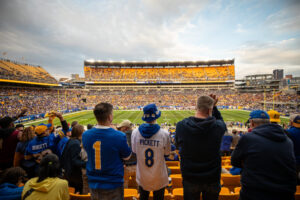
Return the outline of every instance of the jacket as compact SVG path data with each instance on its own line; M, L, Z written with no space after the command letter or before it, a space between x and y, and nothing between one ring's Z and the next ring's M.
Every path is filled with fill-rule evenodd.
M81 160L80 154L81 150L80 144L81 144L79 140L77 139L69 139L69 141L67 142L61 157L60 162L62 166L62 167L65 171L65 175L68 177L74 176L79 177L83 176L82 175L82 168L85 167L86 163L85 161Z
M296 160L297 165L299 166L300 164L300 128L292 127L290 127L290 128L286 130L288 135L292 141L294 145L294 152Z
M0 185L0 199L11 200L21 200L21 196L23 189L23 187L19 187L13 184L9 183L4 183Z
M226 130L226 126L220 113L215 106L213 109L213 116L208 118L204 119L193 117L186 118L178 123L176 129L176 134L175 138L176 146L180 149L181 161L181 168L183 180L187 180L193 183L214 183L220 181L221 167L221 162L220 149L222 138Z
M48 178L42 181L37 183L38 177L30 179L25 185L22 194L22 199L26 192L32 188L34 191L25 199L28 200L44 200L48 199L55 200L65 200L69 199L68 182L65 180L55 177L57 178Z
M131 156L129 160L125 160L124 163L126 165L136 165L137 161L136 154L132 152ZM130 148L131 148L131 140L132 130L128 130L130 131L125 132L127 140L128 143Z
M231 164L236 167L242 168L242 176L241 180L242 188L241 195L248 195L250 200L254 190L255 191L264 194L278 194L274 196L292 194L296 191L296 164L294 155L292 142L286 135L282 127L276 124L266 124L254 128L251 133L248 133L241 137L235 149L232 154L231 160Z

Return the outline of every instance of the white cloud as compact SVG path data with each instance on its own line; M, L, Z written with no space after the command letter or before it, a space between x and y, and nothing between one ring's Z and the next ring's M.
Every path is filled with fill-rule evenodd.
M285 73L288 74L292 73L295 75L300 76L300 48L299 50L300 43L300 39L291 38L293 39L278 41L280 42L258 43L246 44L242 47L234 52L237 56L236 57L236 71L240 78L248 74L267 73L272 73L272 69L285 69Z

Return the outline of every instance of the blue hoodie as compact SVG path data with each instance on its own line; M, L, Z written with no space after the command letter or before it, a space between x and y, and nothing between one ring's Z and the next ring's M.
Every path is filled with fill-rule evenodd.
M139 128L139 131L141 135L145 138L150 138L154 135L160 130L160 126L157 124L153 124L146 123L142 124Z
M300 165L300 128L292 127L290 127L290 128L286 130L288 134L288 135L293 142L294 146L294 152L296 159L297 165Z
M19 187L13 184L9 183L4 183L0 185L0 199L7 200L21 200L22 190L23 192L23 187Z
M286 135L282 127L276 124L265 124L255 128L249 133L241 137L236 147L231 156L231 162L233 166L242 168L242 175L241 182L242 186L241 197L247 197L250 199L281 199L287 199L289 198L284 198L280 195L292 196L296 190L296 164L294 155L292 142ZM261 194L261 198L257 198L257 193ZM270 198L270 195L273 195L277 198Z

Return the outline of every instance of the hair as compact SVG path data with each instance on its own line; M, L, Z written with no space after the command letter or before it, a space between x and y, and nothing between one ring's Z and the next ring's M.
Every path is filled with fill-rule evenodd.
M87 127L88 130L93 128L93 125L92 124L88 124Z
M206 96L200 96L197 101L197 110L202 111L206 111L213 108L214 103L214 99L210 98L212 97Z
M71 124L71 128L72 128L79 123L77 122L79 121L73 121Z
M60 174L60 166L59 159L56 154L51 153L42 158L42 159L40 163L39 173L37 182L40 182L44 180L49 177L58 177Z
M1 118L0 121L0 127L4 129L9 128L14 121L13 118L12 118L8 116Z
M18 124L14 127L17 128L24 127L24 125L22 124Z
M98 122L102 122L102 123L106 122L110 114L112 114L113 108L113 106L111 104L107 103L100 103L96 105L94 109L94 114Z
M22 178L26 176L26 174L25 170L24 170L20 167L13 167L8 169L4 172L3 177L0 183L2 184L5 183L10 183L16 185L17 185L17 182L18 184L20 178Z
M259 118L255 118L253 119L249 119L257 126L264 125L265 124L269 124L270 123L270 119L263 119Z
M73 138L77 138L81 137L81 136L84 131L84 127L82 125L78 124L76 125L72 128L72 130L71 134L72 132L71 137Z
M233 129L232 131L232 135L233 133L234 135L238 133L239 132L235 129Z
M25 128L21 137L21 141L24 142L30 141L31 140L35 137L35 133L34 128L30 126L30 127Z

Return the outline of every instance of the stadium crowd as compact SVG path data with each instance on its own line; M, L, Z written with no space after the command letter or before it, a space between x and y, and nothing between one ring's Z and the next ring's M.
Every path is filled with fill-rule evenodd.
M189 81L206 81L213 80L211 81L220 80L232 80L234 76L234 66L223 66L221 67L201 67L179 68L103 68L85 67L84 69L86 80L91 81L98 81L100 80L106 82L154 82L174 82L176 80L175 82Z
M0 79L14 80L19 81L33 82L46 83L57 84L57 83L56 79L49 74L46 70L39 66L34 66L26 64L16 63L18 62L13 62L9 60L0 59Z
M93 112L98 123L94 125L88 125L88 131L76 121L67 122L60 112L50 112L48 116L48 123L25 127L21 124L13 124L17 119L27 114L30 110L21 107L34 108L34 104L24 106L21 101L14 109L16 116L5 116L0 119L0 199L74 199L78 198L95 199L132 199L138 197L142 200L147 199L153 194L153 199L173 198L178 199L199 199L201 194L203 200L217 199L225 196L237 199L294 199L300 166L300 115L291 115L289 127L284 130L279 124L280 120L278 111L271 111L267 112L257 109L250 113L249 122L250 128L246 134L227 127L216 105L226 101L217 95L203 95L198 98L190 94L197 102L188 105L195 108L196 114L177 123L176 129L165 130L155 122L161 115L159 108L154 104L143 105L143 124L134 128L132 123L128 119L117 125L112 125L113 115L113 105L119 105L117 99L108 99L115 103L100 103L94 106ZM34 91L36 95L47 94L53 95L57 92L40 89ZM17 95L21 92L28 96L27 91L21 90L17 92L10 90L11 96ZM55 118L60 119L61 125L56 127L52 124ZM239 180L237 184L227 184L229 179ZM68 93L72 97L84 94L78 93ZM224 94L228 98L236 98L231 94Z
M126 109L137 109L152 102L155 98L155 103L162 109L191 109L195 109L193 103L199 94L209 94L213 92L219 96L219 105L232 107L241 109L245 108L251 110L264 108L264 101L269 102L273 102L273 93L267 93L265 100L264 94L242 93L236 93L235 91L223 89L224 90L215 90L187 89L176 91L149 89L148 91L142 90L112 90L114 91L106 90L91 90L87 91L82 89L71 90L65 89L28 88L20 87L0 87L0 117L8 115L10 116L18 112L24 107L27 107L29 115L37 115L42 113L46 113L52 110L63 110L82 109L93 108L98 101L105 102L110 102L119 108ZM295 94L281 94L275 98L275 102L281 102L276 104L275 105L275 109L282 113L287 114L300 111L293 103L296 103L300 101L300 97ZM273 104L268 104L267 109L271 108Z

